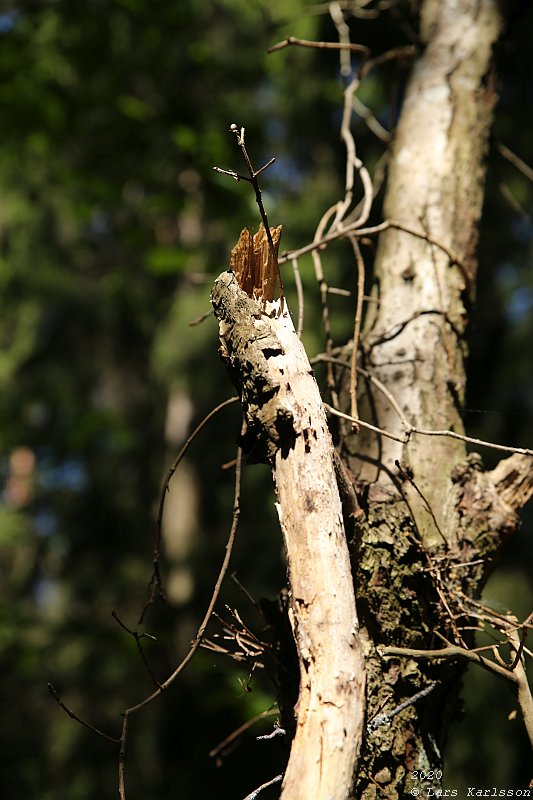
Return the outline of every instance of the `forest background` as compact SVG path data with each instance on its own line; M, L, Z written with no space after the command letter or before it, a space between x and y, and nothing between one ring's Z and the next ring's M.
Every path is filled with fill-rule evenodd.
M117 749L65 716L46 689L50 680L75 712L112 735L120 735L120 711L149 693L151 685L133 640L110 615L112 611L133 628L148 597L156 507L163 475L189 432L214 405L234 393L217 355L218 331L212 316L195 326L189 324L209 309L209 292L243 226L257 228L257 207L249 188L214 173L213 166L242 169L229 124L246 125L248 146L256 165L277 158L264 177L264 198L271 224L284 224L282 250L307 244L324 210L343 193L345 155L339 138L343 85L337 53L295 48L267 55L267 49L288 35L331 41L337 37L326 7L294 0L198 0L187 2L132 0L45 1L4 5L0 14L0 467L3 489L0 510L0 700L6 721L0 733L0 777L5 797L82 800L116 797ZM497 51L498 93L480 238L478 295L470 329L469 381L465 420L468 435L529 448L533 440L533 369L532 174L509 160L508 151L533 164L533 55L529 40L533 11L518 1L506 7L507 29ZM275 690L260 673L202 650L172 689L133 720L129 743L128 779L133 797L239 798L279 771L283 756L279 742L254 739L272 730L273 716L248 730L220 762L208 753L238 725L273 706ZM153 671L163 679L186 651L205 608L224 549L233 501L231 462L240 424L235 406L205 429L172 482L165 523L164 581L168 599L149 608L145 629L158 638L145 644ZM469 671L463 692L465 713L451 728L445 785L513 785L527 780L528 747L508 689L488 674ZM270 476L265 466L245 468L241 524L231 569L254 598L274 598L286 583ZM525 512L523 530L511 543L483 597L523 618L531 611L532 513ZM350 23L354 39L378 54L399 43L411 44L408 3L366 3ZM392 129L407 71L391 65L366 80L359 96L386 129ZM300 262L306 300L304 341L310 357L324 349L319 295L310 260ZM330 285L355 286L355 269L347 244L328 249L327 268ZM386 146L360 118L353 127L359 155L373 173ZM354 298L339 296L332 300L333 339L342 345L352 333ZM260 622L236 584L227 579L217 611L237 606L252 627ZM293 275L284 271L289 307L296 309ZM487 467L497 463L489 451L484 452ZM378 202L372 220L380 222Z

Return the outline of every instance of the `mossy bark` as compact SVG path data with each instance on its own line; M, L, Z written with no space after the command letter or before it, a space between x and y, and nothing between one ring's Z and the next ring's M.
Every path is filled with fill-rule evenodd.
M409 433L386 393L392 394L409 424L419 429L463 431L460 413L464 395L468 309L475 297L477 228L483 202L484 162L495 99L492 55L502 24L496 1L464 0L457 2L421 2L421 31L425 45L409 80L393 147L384 210L386 218L421 228L419 237L391 227L381 235L374 268L376 311L368 314L361 349L361 365L385 387L385 392L369 382L360 386L360 416L405 441L398 441L367 431L349 435L341 442L344 461L353 476L364 514L358 515L352 550L358 611L365 628L367 679L367 719L389 713L425 688L435 684L428 694L367 733L356 787L356 798L399 798L428 786L441 788L443 746L449 721L454 713L464 662L380 655L380 644L415 649L441 649L445 640L469 647L473 642L462 626L468 623L465 597L477 599L506 538L518 528L517 512L531 492L532 461L517 455L503 462L499 472L484 473L479 456L468 456L463 440ZM346 411L348 407L348 369L339 374ZM513 486L505 500L505 480ZM342 355L349 365L350 347Z

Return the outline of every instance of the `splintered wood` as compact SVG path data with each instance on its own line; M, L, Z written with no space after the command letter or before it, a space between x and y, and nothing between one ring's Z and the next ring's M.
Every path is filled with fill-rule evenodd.
M277 260L279 245L282 229L281 225L276 228L270 228L270 232L274 246L274 253L272 252L264 226L260 224L257 234L253 235L246 229L242 230L238 241L231 252L230 261L230 268L235 273L239 286L251 298L265 302L273 302L277 284L280 284L279 271ZM283 288L279 285L280 293Z

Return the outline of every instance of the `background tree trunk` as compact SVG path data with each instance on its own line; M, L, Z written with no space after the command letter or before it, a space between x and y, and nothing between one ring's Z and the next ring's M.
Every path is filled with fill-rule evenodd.
M428 697L406 707L385 726L379 726L367 736L356 797L402 797L414 788L441 786L442 748L461 674L460 662L423 662L416 658L382 657L375 651L378 644L437 649L443 644L438 634L462 646L472 641L459 629L466 619L462 593L477 599L501 543L518 524L516 514L526 498L504 501L501 483L494 474L483 474L480 459L466 454L465 442L453 438L410 434L387 394L368 382L361 394L360 416L399 437L404 443L365 430L347 437L343 443L343 456L354 477L367 516L359 518L353 546L358 608L367 632L368 718L398 705L435 681L437 685ZM484 162L495 99L492 52L502 25L497 3L463 0L459 3L426 1L421 6L421 29L425 46L409 80L392 152L384 209L385 218L421 231L420 237L393 227L381 234L374 269L377 312L367 316L361 358L363 366L393 395L408 423L418 429L463 432L460 410L464 400L467 314L475 290L477 230L483 199ZM514 470L512 484L527 483L526 497L531 493L531 459L514 456L507 461ZM421 781L420 770L433 777ZM349 394L345 376L344 398Z

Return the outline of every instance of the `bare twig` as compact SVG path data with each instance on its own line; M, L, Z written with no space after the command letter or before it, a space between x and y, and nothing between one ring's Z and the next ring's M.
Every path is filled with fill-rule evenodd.
M286 38L267 50L268 54L292 45L316 49L345 50L361 53L363 56L368 57L370 53L369 47L359 44L330 42L305 40L292 36L287 36Z
M413 488L421 499L433 521L436 529L443 541L445 546L448 547L448 542L442 531L433 511L427 499L415 482L409 473L405 471L398 460L395 460L395 464L400 474L401 478L409 483Z
M365 64L362 65L360 73L360 78L362 79L373 69L382 64L392 60L410 60L416 55L417 49L414 45L408 45L391 49L377 56L367 60Z
M525 162L505 145L500 142L497 146L498 152L524 175L529 180L533 182L533 169Z
M210 317L213 313L212 308L200 315L187 323L191 328L200 324Z
M329 288L325 277L320 254L319 249L312 250L312 256L315 275L319 288L321 297L322 313L322 322L325 338L326 353L330 355L332 350L333 342L332 343L328 297L328 292ZM338 203L328 209L323 215L319 222L315 234L315 240L320 239L330 219L337 210ZM333 404L337 407L339 404L337 394L335 388L335 382L333 370L328 364L327 366L326 377L328 390L330 391Z
M533 457L533 449L512 447L498 444L471 437L448 430L437 430L433 431L411 427L409 434L416 434L426 436L443 436L457 439L469 443L505 452L516 453Z
M363 104L355 93L352 98L352 104L354 112L364 121L370 131L383 142L387 144L391 141L392 137L391 133L385 129L377 119L369 108Z
M81 724L97 735L115 744L120 742L120 739L112 737L104 733L94 726L84 720L67 707L52 684L48 683L48 688L52 696L61 708L68 716Z
M283 779L283 774L279 774L271 780L266 782L253 791L244 798L244 800L255 800L262 791L267 788L279 782Z
M463 658L479 665L488 671L511 682L515 687L518 702L530 741L533 747L533 700L527 679L526 672L520 660L517 665L515 671L485 658L475 651L459 646L450 645L439 650L425 650L388 646L378 646L378 651L383 657L396 656L434 660ZM515 651L519 646L518 635L514 634L514 645Z
M126 800L125 773L126 746L128 730L129 715L125 712L122 715L122 730L120 742L119 761L119 777L118 781L119 795L120 800Z
M479 665L485 669L516 684L517 682L516 676L506 668L499 665L483 657L474 651L455 645L450 645L439 650L414 649L390 646L378 646L378 652L383 656L398 656L432 660L436 660L441 659L446 660L450 659L463 658Z
M389 724L391 720L403 710L429 694L438 685L438 681L434 681L412 696L401 703L389 712L376 714L370 721L367 726L367 732L368 734L385 724Z
M304 315L304 310L305 306L303 288L301 277L298 265L298 259L294 257L291 261L294 276L298 302L298 309L297 332L298 337L301 338L303 329Z
M260 713L248 720L227 736L222 741L209 751L209 756L215 758L233 742L257 722L267 717L277 715L279 712L277 708L270 708ZM259 739L264 737L255 737Z
M150 695L138 703L122 711L123 724L119 762L119 793L121 800L126 800L125 789L125 757L128 721L130 716L148 705L160 696L176 679L192 659L199 648L219 595L223 580L227 571L240 515L240 492L242 457L242 450L239 446L237 453L235 475L235 486L232 521L222 564L206 612L186 655L168 678ZM227 401L218 408L227 405L231 401ZM207 422L207 418L202 422L202 426ZM242 431L244 434L244 422ZM211 416L215 413L214 409Z
M218 167L213 167L214 171L219 173L228 175L237 181L244 180L252 184L255 194L256 200L267 238L271 256L276 272L276 281L279 288L280 304L282 311L283 307L283 286L276 248L272 236L267 216L262 199L262 193L257 179L259 175L275 161L274 157L258 170L255 170L248 154L245 142L245 127L239 127L234 123L230 125L230 131L235 135L249 173L249 177L243 176L230 170L225 170Z
M350 44L350 30L344 18L340 3L335 0L329 3L329 13L338 33L339 39L339 43L343 46L339 53L340 59L340 71L342 76L347 78L351 73Z
M139 620L139 624L142 624L149 606L153 604L158 597L164 598L160 568L160 561L162 526L162 521L165 501L171 479L195 438L207 423L222 409L239 401L239 397L231 397L218 405L207 414L188 438L180 450L176 458L168 470L163 483L160 495L156 525L156 534L153 555L153 571L149 586L150 594Z
M111 613L113 617L122 628L134 638L141 658L154 685L158 688L160 688L160 683L156 678L147 659L142 646L141 641L142 638L149 638L155 641L156 637L146 633L140 633L136 630L132 630L125 625L120 619L117 613L113 610Z
M528 630L533 619L533 613L528 616L528 617L520 627L519 630L519 634L520 640L517 648L514 643L513 645L516 652L515 657L512 663L509 668L512 670L514 670L521 658L523 652L525 648L525 642L528 634Z
M283 736L287 735L287 731L284 729L276 725L271 733L262 735L256 737L256 740L270 740L279 736Z
M502 195L514 212L518 214L524 221L531 222L531 216L522 206L508 184L501 182L498 187Z
M350 239L356 258L358 276L357 277L357 300L354 327L349 390L350 396L350 413L354 418L358 418L357 393L357 363L362 316L364 290L365 276L365 270L364 263L359 245L353 235ZM357 423L352 423L353 430L358 431Z
M323 250L332 242L346 237L353 234L359 237L376 235L390 228L397 229L422 239L440 248L449 258L451 263L458 265L461 271L466 271L463 263L457 254L452 251L447 245L424 231L394 220L387 220L377 225L364 228L358 228L359 219L326 235L319 239L315 237L313 242L298 249L283 253L279 260L280 264L286 263L290 258L301 256L318 249Z
M358 366L356 371L371 382L387 399L398 415L405 429L409 429L411 426L394 396L380 380L366 369ZM331 363L347 369L351 367L349 363L339 358L329 357L324 354L319 354L309 360L311 364L327 361ZM369 298L362 298L366 300Z
M324 407L331 413L338 417L356 423L360 426L366 428L403 444L407 444L413 434L428 436L444 436L457 439L469 443L501 451L520 454L533 457L533 450L526 448L518 448L496 444L494 443L457 433L450 430L437 430L435 431L420 429L410 425L402 437L378 427L370 424L360 419L344 413L324 403Z
M330 413L340 418L356 424L362 427L380 434L394 440L405 444L407 442L407 438L398 436L378 427L364 421L360 419L344 413L338 410L326 403L324 403L325 409Z
M526 670L521 658L521 654L523 647L523 640L520 642L517 632L508 632L510 643L516 654L516 658L512 666L517 682L517 699L524 721L525 726L532 746L533 748L533 700ZM525 639L526 630L524 627L523 632Z

